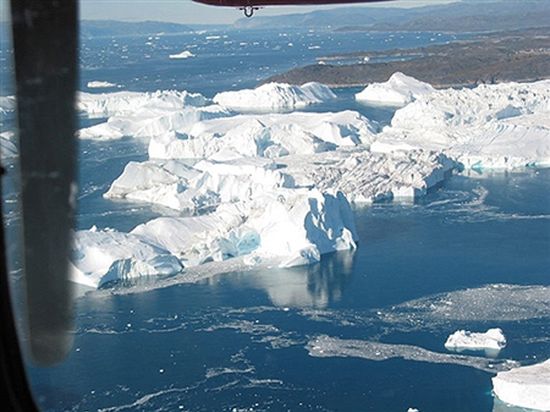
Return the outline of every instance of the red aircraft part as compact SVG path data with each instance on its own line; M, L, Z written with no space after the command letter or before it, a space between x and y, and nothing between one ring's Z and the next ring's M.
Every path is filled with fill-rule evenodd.
M193 1L214 6L235 7L241 8L248 7L276 6L287 5L319 5L334 4L357 3L369 3L386 1L390 0L193 0Z

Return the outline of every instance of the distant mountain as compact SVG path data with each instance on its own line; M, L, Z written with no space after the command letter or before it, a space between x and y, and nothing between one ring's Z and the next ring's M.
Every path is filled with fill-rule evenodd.
M521 29L525 28L550 26L550 0L527 0L489 1L483 2L470 0L455 3L404 9L384 7L377 8L369 7L351 7L280 16L261 16L261 11L251 19L238 19L233 26L242 29L298 27L343 29L358 30L391 31L443 31L452 32L491 31Z
M85 38L111 36L130 35L147 35L159 33L179 33L193 31L193 28L185 25L174 23L152 21L134 22L127 22L108 20L82 20L80 26L80 35Z

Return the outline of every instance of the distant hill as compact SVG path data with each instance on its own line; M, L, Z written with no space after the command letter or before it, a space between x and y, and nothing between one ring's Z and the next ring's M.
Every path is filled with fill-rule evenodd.
M234 27L243 29L298 27L321 28L329 28L337 30L408 31L482 32L519 29L548 26L550 19L550 0L517 0L489 1L483 2L471 0L455 3L413 8L365 7L341 8L280 16L261 16L261 11L251 19L240 19L235 22Z
M80 26L81 36L86 38L110 36L131 35L147 35L161 33L179 33L193 31L190 26L174 23L152 21L134 22L127 22L108 20L83 20Z

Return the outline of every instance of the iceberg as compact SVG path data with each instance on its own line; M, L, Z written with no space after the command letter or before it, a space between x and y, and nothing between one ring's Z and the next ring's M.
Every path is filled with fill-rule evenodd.
M109 282L145 276L160 275L173 275L183 270L180 261L161 246L139 236L119 232L112 230L98 230L94 227L86 231L78 231L74 237L73 252L70 264L70 277L71 281L87 286L97 288Z
M90 88L108 88L117 87L117 84L106 81L91 81L87 83L87 87Z
M150 141L149 154L150 158L168 159L209 158L223 152L232 152L238 156L255 156L273 158L291 154L309 154L332 150L340 146L353 146L372 142L377 131L377 125L353 110L334 113L300 113L226 116L222 115L194 123L187 123L179 129L179 134L169 133L157 136Z
M396 111L390 125L381 132L371 146L371 151L380 152L403 151L417 149L440 151L467 168L480 169L509 169L529 167L549 167L550 160L550 80L531 83L505 83L493 85L481 85L473 89L468 88L439 90L419 96L415 101Z
M374 83L370 84L363 90L355 95L356 101L388 106L402 107L424 95L432 94L435 90L430 84L423 82L399 72L395 72L386 83Z
M186 50L176 54L170 54L169 57L171 59L186 59L191 57L195 57L195 55L191 52L187 50Z
M158 113L162 111L182 109L187 106L202 107L209 104L209 100L200 94L185 91L165 90L167 91L145 92L135 92L125 91L109 93L93 93L79 92L77 96L77 109L85 113L90 116L101 117L116 116L133 116L136 112L148 109L154 113Z
M297 86L284 83L268 83L253 89L248 89L218 93L214 98L214 102L225 107L236 110L257 111L284 111L297 109L335 99L336 96L329 87L319 83L311 82L301 86Z
M550 358L544 362L529 366L518 367L508 371L499 372L492 380L494 393L502 401L515 406L537 410L546 411L550 410Z
M0 96L0 119L7 117L11 113L13 113L16 107L16 101L15 96Z
M484 350L491 355L495 355L506 346L506 339L501 329L499 328L492 328L483 333L477 333L464 330L458 330L449 336L444 345L448 350L460 352L464 350Z

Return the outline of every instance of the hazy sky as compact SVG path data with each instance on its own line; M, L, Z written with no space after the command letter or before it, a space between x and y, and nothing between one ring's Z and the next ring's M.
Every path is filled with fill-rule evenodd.
M243 16L242 12L237 9L207 6L195 3L190 0L80 0L80 14L82 19L107 19L133 21L153 20L186 23L214 24L231 23ZM269 7L256 12L260 15L271 15L306 12L317 9L325 9L343 6L339 5L314 7L305 6L283 7ZM379 4L386 7L413 7L437 4L451 3L461 0L397 0L393 2ZM365 5L355 5L355 7L365 7Z

